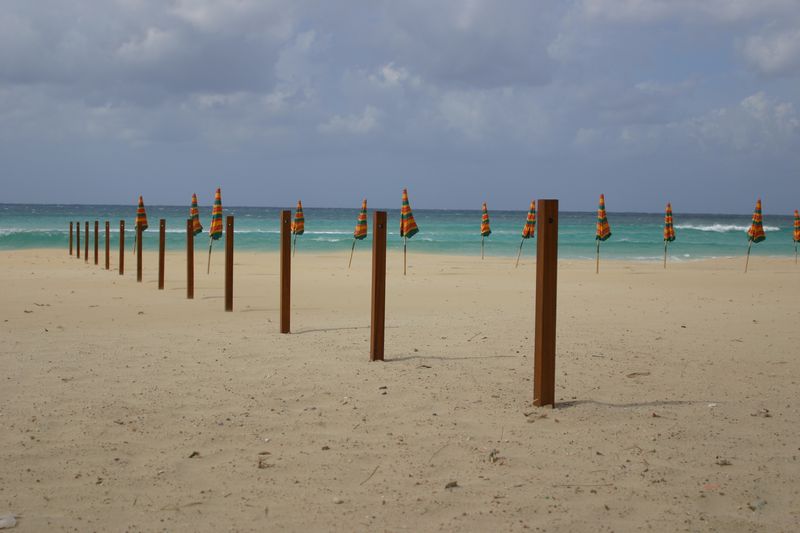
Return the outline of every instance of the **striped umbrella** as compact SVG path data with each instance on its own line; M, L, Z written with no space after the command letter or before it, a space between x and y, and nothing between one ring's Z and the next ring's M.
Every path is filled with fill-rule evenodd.
M400 235L404 240L404 275L406 275L406 259L407 239L411 238L418 233L419 229L414 219L409 202L407 190L404 187L402 195L401 217L400 226Z
M210 263L213 241L220 239L223 233L222 209L221 188L216 188L215 197L212 209L211 224L209 234L210 238L209 245L208 264L207 273L210 273Z
M664 250L664 268L666 268L667 255L667 251L668 243L674 241L676 237L673 225L673 217L671 203L667 203L666 207L664 223L664 234L663 232L665 246Z
M143 198L140 194L139 198L135 222L135 228L140 226L142 231L146 230L148 227L147 217L145 207L143 202ZM136 252L136 235L139 232L136 232L134 238L134 255Z
M197 235L201 233L203 229L200 221L199 214L198 203L196 194L193 193L192 198L190 210L190 217L189 217L192 221L193 235Z
M368 232L367 217L367 200L363 199L361 209L358 215L353 237L353 241L350 259L348 265L348 269L350 268L352 261L355 245L357 240L362 240L366 238Z
M762 206L760 198L757 201L752 217L752 222L750 227L747 231L748 239L748 247L745 271L746 273L748 267L751 248L753 243L758 243L765 240L766 236L763 227Z
M797 209L794 212L794 227L793 238L795 246L795 262L797 265L798 259L798 243L800 243L800 213Z
M482 213L481 220L480 233L482 237L481 244L481 258L484 259L484 241L491 233L487 204L484 202L482 205Z
M518 267L519 262L523 245L526 239L532 238L535 236L536 220L536 207L535 200L532 200L529 209L524 227L522 233L522 240L520 245L515 268Z
M599 272L600 243L608 239L611 235L611 230L607 219L604 195L601 193L599 201L596 228L596 239L597 243L596 256L596 273L600 273Z
M293 256L296 250L296 241L297 235L302 235L304 232L304 215L301 201L298 200L295 214L294 219L291 225L291 231L294 236L293 243Z

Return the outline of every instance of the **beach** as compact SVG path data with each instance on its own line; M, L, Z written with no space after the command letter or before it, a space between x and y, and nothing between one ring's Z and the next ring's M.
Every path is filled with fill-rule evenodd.
M236 252L233 313L223 312L223 246L214 250L211 276L205 273L206 250L197 246L195 300L185 298L185 256L181 251L167 254L166 290L157 290L157 254L146 253L143 284L135 281L135 258L128 252L124 277L117 274L115 249L109 271L69 256L65 248L1 252L3 345L0 360L0 512L18 515L17 531L526 531L795 531L800 523L800 406L795 402L800 383L800 269L791 258L752 257L744 275L744 257L672 262L665 271L659 261L603 261L596 276L594 260L566 259L559 263L556 380L556 408L532 406L535 261L526 255L516 270L513 258L409 253L409 274L402 276L402 252L391 250L388 257L385 362L369 362L370 246L358 247L349 271L346 253L306 253L300 246L292 270L292 335L278 334L278 255L273 252Z

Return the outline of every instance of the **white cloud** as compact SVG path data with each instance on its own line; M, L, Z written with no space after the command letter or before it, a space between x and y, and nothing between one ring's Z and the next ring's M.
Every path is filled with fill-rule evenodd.
M318 126L318 131L324 134L346 133L350 134L359 135L365 134L376 129L379 125L379 119L382 112L369 104L360 115L352 114L343 116L339 115L335 115L326 122Z
M795 74L800 72L800 29L785 31L763 35L754 35L747 38L743 47L744 58L755 68L762 73L769 75Z

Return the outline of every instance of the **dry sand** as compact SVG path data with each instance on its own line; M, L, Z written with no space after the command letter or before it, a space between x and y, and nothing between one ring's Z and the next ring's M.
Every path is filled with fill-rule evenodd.
M278 334L278 259L276 254L238 254L233 314L222 311L222 251L216 252L211 276L206 276L204 251L198 250L196 300L185 300L183 254L169 255L166 291L156 290L156 254L146 254L144 283L136 284L133 255L124 278L52 250L0 253L2 348L0 355L0 512L18 515L17 531L525 531L796 531L800 522L800 268L787 259L752 258L747 276L741 259L662 265L605 261L598 276L591 261L561 261L559 275L557 409L532 407L534 263L528 258L515 271L512 258L478 258L411 254L409 276L402 276L400 255L388 258L386 363L368 363L370 257L364 246L348 272L346 255L297 254L294 263L292 335Z

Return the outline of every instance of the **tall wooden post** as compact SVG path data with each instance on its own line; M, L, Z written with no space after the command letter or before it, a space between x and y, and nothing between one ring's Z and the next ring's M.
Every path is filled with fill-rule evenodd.
M158 290L164 290L164 278L165 256L165 231L166 223L165 219L159 219L159 248L158 271Z
M142 282L142 235L143 231L140 223L136 223L136 242L137 264L137 282Z
M74 222L70 221L69 226L69 255L73 255L73 223Z
M105 269L108 270L110 269L110 225L109 221L105 221Z
M535 338L533 403L537 406L549 405L555 406L555 367L556 343L557 274L558 207L558 200L538 200L538 213L539 232L537 247L536 290L535 303Z
M118 260L119 268L119 275L124 275L124 255L125 233L125 221L120 219L119 226L119 262Z
M88 263L89 259L89 221L85 221L85 229L84 258L86 263Z
M190 217L187 221L187 232L186 236L187 240L186 248L187 256L187 299L193 299L194 295L194 244L193 223Z
M234 256L234 216L228 215L226 218L225 253L225 311L229 312L233 311L233 278Z
M385 301L386 269L386 239L387 213L383 211L375 211L373 225L373 245L372 268L370 351L370 361L384 360L384 353Z
M283 210L281 213L281 219L280 266L280 333L290 333L290 327L291 273L291 210Z
M99 221L95 220L94 223L94 264L97 265L99 264Z
M81 225L80 221L76 221L76 256L79 260L81 256L81 239L80 235L81 231Z

